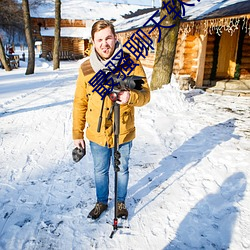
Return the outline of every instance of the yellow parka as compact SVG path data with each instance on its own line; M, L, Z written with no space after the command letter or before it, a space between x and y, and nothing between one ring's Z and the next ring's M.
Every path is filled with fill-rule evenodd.
M112 106L112 102L107 95L105 99L104 107L102 115L102 120L100 132L97 132L98 123L102 104L101 96L95 91L93 93L93 87L88 83L95 74L89 59L81 64L76 85L75 95L73 105L73 140L84 138L84 130L87 121L86 137L91 141L103 146L107 145L109 148L114 147L113 120L114 116L112 113L112 120L107 119L109 113ZM139 61L133 60L135 63L139 64L129 75L143 76L144 83L142 86L142 90L130 90L130 97L128 104L120 105L120 127L119 144L131 141L135 138L134 111L135 106L139 107L148 103L150 99L150 90L146 78L145 73Z

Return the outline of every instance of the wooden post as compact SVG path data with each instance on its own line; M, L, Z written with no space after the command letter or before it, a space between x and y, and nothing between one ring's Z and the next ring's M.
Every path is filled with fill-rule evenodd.
M198 87L202 87L203 85L204 72L205 64L206 55L207 41L207 35L205 36L204 34L200 34L199 39L199 50L197 66L196 79L195 78L196 86Z

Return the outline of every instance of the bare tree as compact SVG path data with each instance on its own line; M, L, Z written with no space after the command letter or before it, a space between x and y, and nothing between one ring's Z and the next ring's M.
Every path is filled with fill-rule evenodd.
M21 4L16 0L0 0L0 20L1 20L0 24L0 28L2 29L10 35L21 31L23 27L22 25L23 21L23 18Z
M172 27L170 28L161 28L161 38L159 43L157 43L156 54L154 64L151 84L150 85L152 90L159 88L164 84L170 83L174 60L175 56L175 52L178 35L178 33L180 22L180 17L175 17L176 13L168 14L167 9L162 7L161 9L160 20L166 15L166 17L161 24L165 26ZM176 12L180 11L180 4L178 0L174 0L170 1L176 6Z
M11 69L6 59L5 51L4 50L4 45L3 47L1 36L0 38L0 59L1 63L6 71L10 71Z
M61 0L55 0L55 27L54 40L53 57L53 70L60 68L59 47L60 49L60 37L61 19Z
M32 35L31 23L30 18L29 1L27 0L22 0L22 5L24 21L25 30L25 34L28 47L28 63L25 75L33 74L34 73L35 63L35 54L34 43Z
M4 45L5 42L9 43L13 43L14 42L14 38L16 34L21 34L23 29L22 11L21 6L16 0L0 0L0 29L2 29L4 34L2 37L0 35L0 59L2 66L6 69L4 70L9 71L11 70L10 66L7 61L5 52Z

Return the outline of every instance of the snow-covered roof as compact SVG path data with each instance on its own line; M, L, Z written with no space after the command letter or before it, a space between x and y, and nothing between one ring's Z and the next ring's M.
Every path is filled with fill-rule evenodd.
M162 0L96 0L101 3L104 2L118 3L127 4L132 4L141 5L146 6L144 5L151 6L160 7L162 2Z
M123 19L122 18L114 22L115 29L117 33L124 31L126 31L136 29L143 27L143 26L156 11L157 10L155 10L148 13L137 16L131 18ZM156 21L157 23L160 19L160 16L159 15L153 19ZM154 23L150 22L146 25L149 26L153 24Z
M189 21L190 20L197 20L214 18L230 16L246 14L250 14L250 0L201 0L198 4L197 1L192 1L190 2L195 3L195 7L188 7L186 8L186 12L185 19Z
M205 19L209 19L219 17L232 16L246 14L250 14L250 0L201 0L200 2L192 1L188 2L188 4L195 3L195 6L186 6L185 9L186 13L184 18L183 16L183 21L189 21ZM149 19L156 11L157 9L148 13L136 16L132 15L132 18L121 18L114 23L116 32L126 31L141 28ZM159 15L154 18L157 23L160 19ZM153 25L153 22L148 22L147 26Z
M90 28L78 27L62 27L61 30L61 37L75 37L84 39L88 39L90 38L91 30ZM40 31L42 36L54 36L54 30L56 29L49 27L51 28L45 28L47 29L41 28L41 30Z
M141 5L133 4L118 4L107 2L98 2L91 0L61 0L61 19L82 20L96 20L101 18L110 20L113 19L119 19L122 15L134 12L139 9L145 8L149 8L150 6ZM47 0L47 2L41 5L36 9L30 9L31 17L50 18L55 18L55 4L51 1Z

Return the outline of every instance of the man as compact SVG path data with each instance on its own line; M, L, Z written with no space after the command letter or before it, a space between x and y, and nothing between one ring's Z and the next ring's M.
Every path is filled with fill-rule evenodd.
M90 146L93 158L97 202L95 206L89 213L88 218L97 219L108 207L109 183L109 173L110 163L113 159L114 145L113 122L114 113L111 119L107 118L111 112L112 108L112 102L108 96L104 99L103 118L100 131L101 132L97 132L98 122L102 105L101 96L94 89L89 82L99 70L106 69L105 65L111 60L113 64L118 63L111 57L123 48L118 41L115 33L113 24L108 21L101 20L94 23L92 28L91 35L93 43L93 49L89 59L82 64L79 70L73 106L73 138L75 146L80 147L85 147L84 135L83 131L87 122L86 136L90 142ZM127 218L128 214L125 204L125 200L127 193L128 179L129 175L128 164L132 142L135 137L134 116L134 106L142 106L149 102L150 98L150 91L146 80L145 73L140 63L131 57L134 62L138 64L133 70L130 75L135 75L145 77L141 90L132 89L120 91L116 102L120 105L120 120L119 151L121 155L118 175L117 214L118 218L124 217Z

